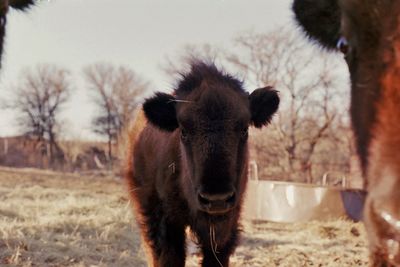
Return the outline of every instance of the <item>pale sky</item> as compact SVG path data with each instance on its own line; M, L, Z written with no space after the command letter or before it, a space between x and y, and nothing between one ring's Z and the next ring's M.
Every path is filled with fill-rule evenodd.
M4 49L3 64L0 76L0 96L10 95L10 85L17 83L18 75L23 68L43 63L54 63L71 71L78 87L74 89L72 101L63 111L63 119L65 123L66 136L87 139L93 137L90 128L90 121L96 111L88 101L88 92L84 87L81 71L84 66L97 62L109 62L128 66L155 86L154 90L171 88L171 79L165 76L160 67L166 56L175 56L187 44L200 44L207 43L228 48L232 43L232 39L242 32L249 30L260 32L266 32L280 26L293 23L289 0L81 0L42 0L38 6L26 13L10 11L8 18L6 43ZM0 119L0 136L13 135L18 133L12 112L2 112Z

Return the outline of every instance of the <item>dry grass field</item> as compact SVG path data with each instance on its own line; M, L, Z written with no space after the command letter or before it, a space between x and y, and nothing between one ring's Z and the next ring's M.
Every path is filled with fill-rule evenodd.
M130 266L137 267L146 266L145 259L137 229L134 225L129 204L122 181L118 178L81 176L33 170L21 170L0 168L0 266L86 266L90 267L101 266ZM338 220L329 222L316 222L292 224L262 223L252 224L244 223L243 241L232 258L232 266L256 266L367 266L367 252L365 234L362 224ZM193 255L188 258L188 266L198 266L198 257Z

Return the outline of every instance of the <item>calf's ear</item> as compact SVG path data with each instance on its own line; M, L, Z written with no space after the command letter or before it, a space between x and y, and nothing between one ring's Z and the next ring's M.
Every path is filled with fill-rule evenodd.
M178 122L176 116L175 99L172 95L164 93L158 92L153 97L149 98L144 102L143 106L143 110L149 122L155 126L162 130L171 132L175 130L178 126Z
M273 115L277 110L279 106L280 100L278 92L271 87L265 87L257 89L250 94L249 97L252 124L256 127L259 128L270 123Z
M337 43L340 37L341 14L338 0L294 0L292 7L296 20L309 38L317 42L328 49L336 49Z
M35 0L9 0L9 5L15 9L24 10L28 8L34 4Z

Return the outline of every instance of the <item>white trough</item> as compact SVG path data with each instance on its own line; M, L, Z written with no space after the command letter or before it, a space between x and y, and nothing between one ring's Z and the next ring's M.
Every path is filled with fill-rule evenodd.
M327 220L339 218L348 218L357 221L362 220L362 214L366 192L360 189L350 189L333 186L324 186L308 184L276 181L269 181L254 179L257 175L252 174L249 181L243 208L243 218L249 220L256 220L278 222L301 222L313 220Z

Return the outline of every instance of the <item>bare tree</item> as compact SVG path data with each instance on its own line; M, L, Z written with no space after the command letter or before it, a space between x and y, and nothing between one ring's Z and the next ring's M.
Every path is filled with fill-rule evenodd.
M345 64L315 48L311 49L301 36L287 28L280 28L274 31L260 34L249 32L240 35L234 42L234 48L229 50L217 48L210 45L184 47L182 54L172 60L168 57L163 69L170 76L182 71L182 66L193 58L197 58L213 61L244 79L245 85L252 89L269 85L280 91L281 99L280 109L271 126L262 131L256 130L251 131L252 139L252 157L258 161L261 168L260 172L263 178L272 179L294 180L304 182L315 182L315 178L328 171L338 171L347 175L350 171L350 159L353 152L348 145L351 131L346 119L348 106L345 91L348 87L348 82L338 77L347 77Z
M132 70L122 66L118 67L109 64L99 63L84 68L84 74L88 87L92 93L93 100L98 109L98 115L94 118L92 123L94 132L107 137L108 143L108 156L111 161L113 157L112 147L114 142L117 142L124 128L129 126L130 119L138 106L143 95L148 87L148 83L144 81Z
M265 142L260 142L256 145L258 153L267 153L272 165L278 162L280 167L279 172L294 180L312 182L314 174L312 166L317 163L316 152L319 146L324 140L337 141L332 130L337 125L336 120L346 112L339 110L339 106L343 108L342 88L346 88L346 83L341 84L336 71L339 63L316 49L312 50L308 48L297 34L287 29L281 29L265 34L247 33L237 38L236 43L240 52L228 54L226 58L229 62L246 77L246 81L259 86L264 85L273 85L281 92L282 103L279 113L271 128L267 130L269 134L263 133Z
M68 101L70 95L71 83L68 71L53 65L41 65L34 69L26 69L22 74L18 85L13 90L13 96L11 101L7 104L7 108L11 108L17 112L19 126L22 128L23 132L27 135L36 137L40 141L47 141L49 145L48 152L51 164L53 163L55 152L60 150L57 144L57 128L59 125L59 113L63 104Z

